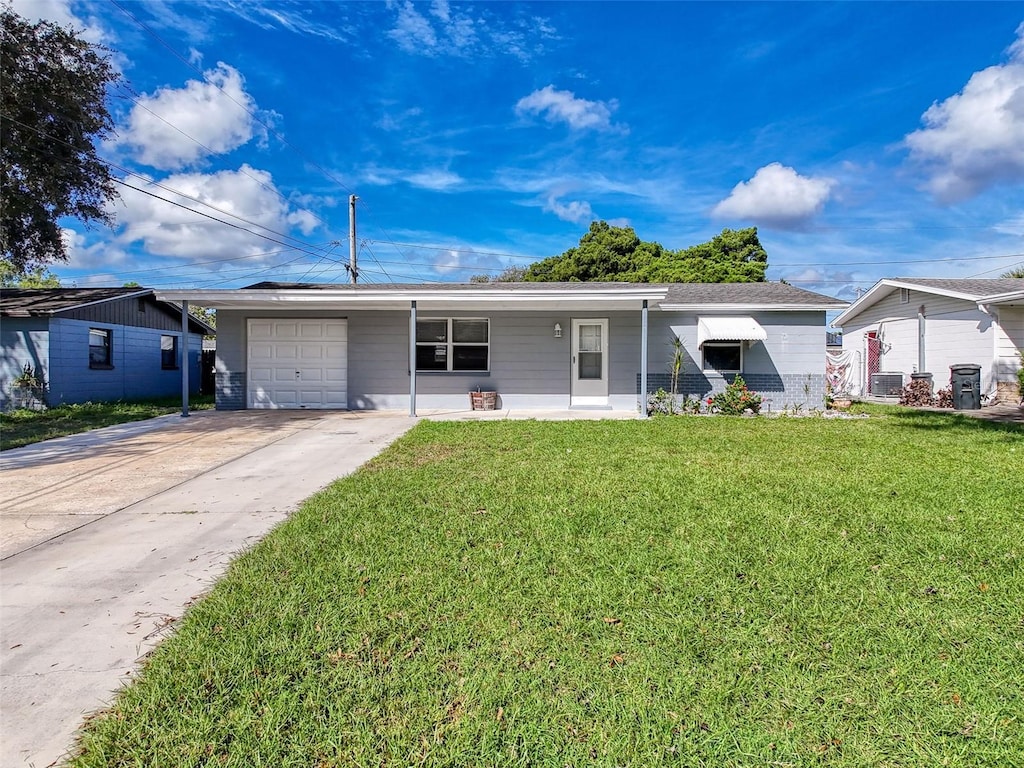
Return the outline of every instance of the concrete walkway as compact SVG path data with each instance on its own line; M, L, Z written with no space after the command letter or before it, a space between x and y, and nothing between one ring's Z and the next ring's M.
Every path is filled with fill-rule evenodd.
M398 414L283 412L201 412L185 420L177 416L62 439L10 451L0 455L5 553L0 566L2 625L0 629L0 765L40 768L54 764L73 746L74 734L87 714L105 706L179 617L223 572L234 555L255 543L311 493L362 465L416 422Z

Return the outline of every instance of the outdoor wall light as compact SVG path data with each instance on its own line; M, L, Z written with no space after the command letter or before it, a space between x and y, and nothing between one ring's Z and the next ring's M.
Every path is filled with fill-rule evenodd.
M562 338L562 329L560 323L555 323L554 328L554 338Z

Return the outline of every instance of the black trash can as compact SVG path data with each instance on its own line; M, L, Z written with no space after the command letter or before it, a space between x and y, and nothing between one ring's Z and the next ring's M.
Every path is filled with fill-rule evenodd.
M969 363L950 366L951 376L951 387L954 410L976 410L981 408L981 365Z

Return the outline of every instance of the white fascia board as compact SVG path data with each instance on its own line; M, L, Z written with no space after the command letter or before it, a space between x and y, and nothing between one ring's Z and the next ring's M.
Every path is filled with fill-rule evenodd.
M969 294L917 283L911 280L881 279L830 324L834 327L841 327L844 323L852 319L865 309L891 293L897 289L905 288L910 290L962 300L968 302L975 303L981 300L978 294Z
M672 311L731 312L772 311L829 311L841 309L848 307L848 303L836 301L837 303L812 305L804 304L751 304L747 303L725 304L710 304L706 303L692 304L673 304L663 303L659 304L659 309L663 311Z
M1024 301L1024 290L986 296L977 300L978 305L997 304L1010 304Z
M475 304L546 304L615 303L648 301L656 302L665 297L666 290L638 289L615 289L556 291L547 290L529 291L462 290L456 291L433 290L413 291L391 290L337 290L303 289L278 291L233 289L218 290L204 289L190 290L186 289L156 290L156 299L172 302L188 301L203 306L236 308L246 306L267 308L288 305L298 308L303 306L364 307L407 305L411 301L434 304L454 305Z

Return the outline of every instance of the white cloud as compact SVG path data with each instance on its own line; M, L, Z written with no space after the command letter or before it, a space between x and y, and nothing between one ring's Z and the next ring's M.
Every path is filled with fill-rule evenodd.
M71 9L69 0L11 0L11 9L20 16L32 22L43 20L52 22L63 27L71 27L75 32L80 33L81 38L93 44L101 44L110 41L110 34L100 26L98 21L92 18L87 21L77 16Z
M243 77L235 68L221 62L216 68L204 72L205 82L191 80L181 89L163 87L151 95L143 95L131 111L119 143L130 147L138 161L154 168L176 170L196 163L206 158L210 153L224 154L248 142L257 134L265 139L265 130L255 122L252 115L257 109L255 101L245 90Z
M243 164L238 171L226 170L211 174L189 173L176 174L160 180L161 184L212 206L217 210L176 195L154 184L134 180L133 184L150 193L180 203L183 208L129 188L121 190L122 200L111 205L111 212L117 217L117 242L125 246L138 242L152 255L201 260L256 255L273 249L274 245L263 238L196 214L192 209L278 240L286 239L272 232L288 234L293 226L308 235L315 226L315 216L307 209L293 209L277 193L270 173ZM261 229L219 211L223 211L266 228Z
M570 201L566 203L562 203L553 196L550 196L547 201L544 209L555 214L561 220L573 223L588 223L594 219L594 214L588 201Z
M941 102L934 103L922 116L924 127L907 135L905 141L913 161L923 165L930 177L925 187L940 201L951 202L966 199L996 184L1024 181L1024 22L1017 29L1017 39L1009 48L1010 60L1005 64L990 67L975 73L961 91Z
M408 182L414 186L435 191L448 191L464 182L463 178L456 174L446 170L431 170L412 174L407 177Z
M520 16L512 20L490 13L489 9L474 9L467 6L453 8L446 0L433 0L428 11L421 13L411 0L392 1L387 5L395 14L393 25L386 33L405 53L434 57L445 55L463 57L505 54L526 61L543 48L542 41L556 37L555 31L544 18Z
M751 180L738 183L727 198L719 202L712 210L712 215L719 218L747 219L757 223L784 229L799 227L821 211L836 183L832 179L800 176L794 169L776 162L760 168Z
M575 97L574 93L570 91L557 90L552 84L537 90L517 102L515 109L518 115L544 115L548 122L563 122L569 125L572 129L579 130L590 128L601 130L609 130L613 127L610 121L612 112L617 108L617 102L613 100L607 102L593 101Z

